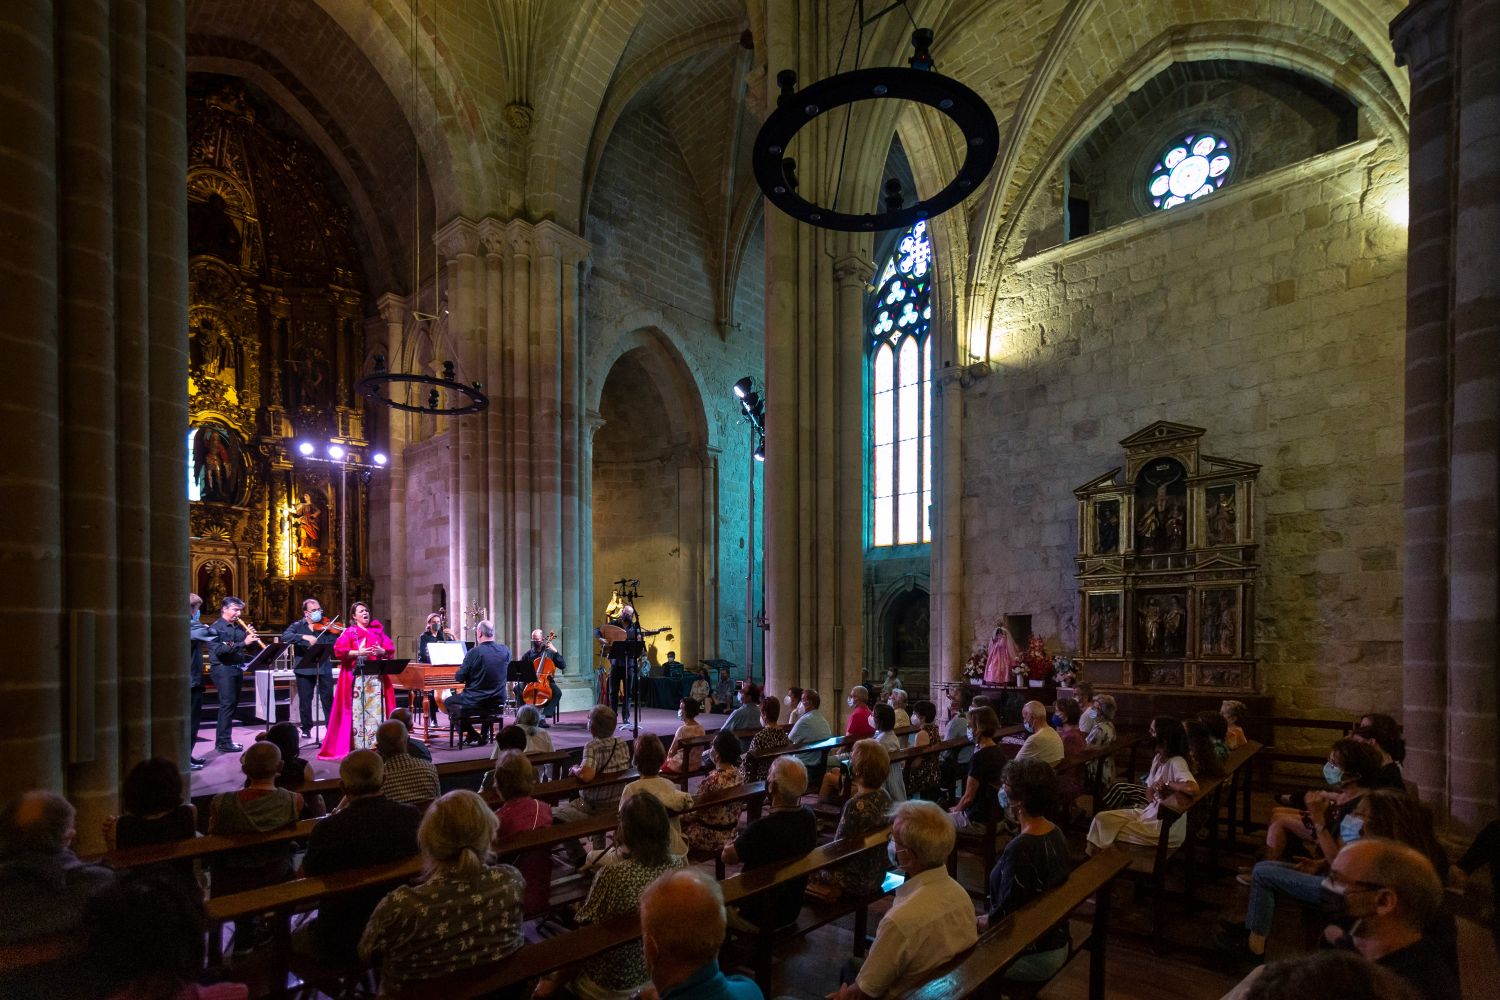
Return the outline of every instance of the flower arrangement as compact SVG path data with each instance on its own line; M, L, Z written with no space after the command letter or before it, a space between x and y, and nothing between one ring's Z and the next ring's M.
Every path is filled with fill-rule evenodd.
M983 678L987 657L987 650L981 646L973 652L964 665L962 672L964 677L968 679Z
M1018 672L1022 673L1029 679L1042 679L1051 666L1051 661L1046 653L1044 640L1039 635L1032 635L1028 642L1027 648L1018 659Z
M1081 671L1075 664L1071 656L1060 654L1053 657L1052 664L1053 675L1056 686L1063 688L1074 688L1081 676Z

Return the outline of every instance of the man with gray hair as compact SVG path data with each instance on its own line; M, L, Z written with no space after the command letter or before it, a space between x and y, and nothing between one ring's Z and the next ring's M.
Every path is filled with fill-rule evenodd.
M409 752L407 730L402 722L392 719L381 724L376 731L376 748L383 763L383 776L380 788L382 795L391 800L423 808L439 796L440 786L436 769L432 762L413 755Z
M391 800L382 794L385 766L382 757L372 750L356 750L341 761L339 771L345 796L339 808L312 828L300 874L317 877L400 860L417 855L417 830L423 814L416 807ZM387 889L382 886L369 890L330 896L321 902L316 919L304 924L292 937L295 956L313 956L326 962L345 963L356 961L358 940L371 913Z
M88 899L113 885L115 875L109 868L83 863L70 848L76 834L76 811L64 797L48 791L29 791L10 801L0 813L0 895L8 904L0 907L0 944L13 944L70 932L82 923Z
M490 620L482 620L476 624L476 644L467 653L455 678L456 682L464 684L466 688L445 700L445 708L455 726L464 725L462 745L480 745L484 741L472 721L481 714L498 713L503 721L505 680L512 657L508 646L495 640L494 626Z
M718 965L718 955L726 934L726 915L720 886L695 868L664 873L646 888L640 900L643 954L650 978L661 1000L763 1000L763 993L753 981L741 976L724 976Z
M891 844L895 863L904 870L905 878L887 915L880 921L873 946L852 981L830 996L839 1000L862 1000L904 994L924 982L929 972L974 946L977 939L975 910L966 890L949 876L944 865L955 844L956 830L945 812L933 802L909 801L897 807L892 820Z
M796 859L809 853L817 844L817 821L813 812L801 804L801 797L807 791L808 780L806 768L794 755L784 755L773 759L767 778L767 797L771 805L770 813L749 824L742 834L723 849L722 857L726 865L742 864L747 871ZM737 930L771 930L794 922L799 915L806 882L806 878L794 880L750 899L729 919Z
M1022 725L1027 735L1015 758L1022 759L1035 758L1047 764L1055 764L1064 758L1065 752L1061 736L1049 723L1046 707L1039 701L1027 701L1022 709Z

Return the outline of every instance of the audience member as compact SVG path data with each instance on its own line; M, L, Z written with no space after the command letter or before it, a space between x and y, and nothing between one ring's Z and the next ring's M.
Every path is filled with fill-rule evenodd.
M895 714L895 729L903 729L910 727L912 723L908 708L908 695L905 690L898 688L891 692L889 702Z
M553 824L553 814L549 805L532 797L535 789L536 770L523 751L509 750L502 753L493 770L493 785L502 803L496 812L497 824L495 848L501 851L509 839ZM522 874L526 884L524 911L528 918L537 916L548 908L550 901L552 863L550 851L544 847L520 853L514 860L514 865Z
M883 828L888 824L892 803L884 788L890 767L889 755L885 748L871 738L855 743L850 761L851 795L844 805L834 840L862 836ZM842 895L859 896L874 891L884 879L886 858L875 852L868 852L812 874L809 885L821 895L833 898Z
M487 863L498 820L481 797L472 791L458 790L444 794L429 806L418 830L418 841L425 869L421 884L397 887L379 901L357 946L362 960L380 967L382 990L393 990L500 959L522 947L523 904L526 888L522 874L512 866Z
M1038 759L1048 764L1054 764L1062 760L1065 752L1060 735L1049 725L1047 709L1040 701L1027 701L1022 708L1021 715L1023 728L1027 735L1017 755L1017 759Z
M401 722L408 731L408 752L414 756L430 761L432 760L430 748L421 740L414 736L413 716L409 709L404 707L394 710L389 714L389 718Z
M1087 750L1087 737L1079 727L1082 711L1080 704L1072 698L1058 698L1055 704L1055 714L1060 721L1056 729L1064 749L1064 759L1080 755ZM1085 768L1080 767L1068 767L1058 775L1059 781L1058 803L1062 810L1058 815L1065 820L1077 801L1084 791Z
M666 872L650 884L641 895L640 907L643 957L647 972L660 1000L763 1000L763 993L754 982L741 976L725 976L718 966L718 956L726 934L726 916L722 893L717 883L702 873L691 870Z
M941 776L939 758L937 754L926 754L912 760L907 770L906 781L908 795L913 798L936 799L941 791ZM915 703L911 708L912 724L918 728L913 735L913 746L917 748L929 746L942 741L936 722L936 707L932 701L923 700Z
M1345 847L1334 860L1325 886L1349 929L1335 942L1403 976L1426 1000L1449 1000L1460 995L1457 968L1456 932L1452 917L1441 913L1444 894L1440 879L1428 859L1412 847L1389 840L1368 837Z
M1402 977L1352 952L1327 950L1258 967L1238 986L1220 1000L1329 1000L1333 998L1358 998L1362 1000L1420 1000L1419 995Z
M197 836L196 808L184 801L184 786L181 774L174 762L161 757L153 757L138 763L131 769L122 786L122 815L109 817L104 824L104 839L108 850L126 849L190 839Z
M198 984L203 971L205 934L211 929L200 891L167 873L140 870L124 873L117 882L94 896L88 903L86 923L88 935L84 953L92 986L89 995L117 1000L246 1000L250 990L242 983ZM59 989L53 996L68 996L67 989Z
M706 668L699 667L695 672L695 678L692 683L689 694L689 698L697 703L700 712L710 712L712 698L710 685Z
M1207 728L1213 741L1213 748L1216 755L1221 762L1226 761L1231 751L1227 744L1228 723L1224 716L1217 712L1205 709L1197 713L1195 718Z
M801 703L804 712L791 727L789 738L792 745L804 746L830 739L833 735L832 728L820 710L821 698L816 690L809 688L802 692ZM817 752L796 755L807 770L810 785L821 782L827 756Z
M636 740L635 761L640 778L625 786L621 794L621 806L634 795L646 792L653 794L668 812L670 832L670 853L683 858L689 852L679 824L678 814L694 805L694 797L671 781L659 775L667 755L659 737L652 733L644 733Z
M726 865L742 864L746 871L791 860L805 855L817 845L818 833L816 817L811 809L801 805L801 798L807 789L807 773L801 762L789 755L775 758L770 767L767 792L771 812L750 824L735 840L723 849L722 858ZM805 878L790 881L770 891L751 898L739 909L737 923L743 929L774 929L794 922L799 915L806 882Z
M542 714L536 707L529 705L522 705L517 712L514 725L526 735L525 753L554 752L554 745L550 734L545 726ZM499 749L497 748L494 759L498 759Z
M761 701L761 692L758 686L747 680L741 684L739 692L739 706L729 716L721 728L721 732L736 732L762 729L760 705ZM749 747L750 738L741 738L740 743L742 753Z
M1095 694L1092 684L1086 680L1079 680L1074 687L1074 700L1080 705L1080 714L1079 727L1086 737L1090 734L1099 716L1097 707L1094 703Z
M1415 849L1429 860L1441 881L1447 882L1452 868L1447 852L1436 835L1432 809L1424 803L1400 790L1381 788L1367 793L1353 810L1353 815L1363 822L1362 836L1384 838L1402 843Z
M1223 759L1216 752L1214 740L1210 729L1195 716L1184 721L1184 730L1187 737L1189 750L1187 758L1191 770L1197 778L1208 779L1223 777L1224 773Z
M683 833L690 850L696 854L717 855L734 836L742 809L742 803L732 803L727 805L695 810L683 824ZM702 801L709 793L739 786L744 782L739 765L741 758L740 743L731 730L723 729L716 736L708 755L714 768L700 781L695 801Z
M1188 750L1186 734L1180 722L1173 717L1159 716L1151 722L1149 734L1155 745L1156 751L1145 785L1149 801L1143 806L1103 811L1094 816L1087 836L1091 852L1107 847L1116 841L1155 846L1160 834L1159 806L1163 800L1175 793L1191 796L1198 795L1199 788L1185 759ZM1185 836L1186 818L1183 814L1172 826L1168 835L1169 846L1180 846Z
M703 726L696 721L700 711L699 702L691 696L681 700L678 711L678 717L682 724L677 728L662 769L666 773L678 774L696 772L700 767L702 750L699 745L684 749L684 744L688 741L704 736L706 732Z
M591 738L584 748L580 764L570 768L570 774L586 785L603 775L626 771L630 765L630 749L625 742L615 737L616 715L608 706L600 704L593 707L587 717ZM578 797L553 810L553 823L561 824L589 818L603 812L616 812L619 806L620 785L609 785L595 788L581 787ZM564 848L573 864L581 864L585 858L582 846L570 841ZM596 835L593 839L595 848L603 850L604 836Z
M985 922L991 926L1025 904L1066 883L1072 869L1071 853L1063 830L1047 818L1056 808L1061 788L1055 768L1036 759L1016 759L1004 766L999 804L1012 810L1020 831L1007 843L989 876L989 895L992 905ZM1004 979L1021 982L1044 982L1052 978L1068 960L1069 932L1066 923L1052 929L1027 948L1026 952L1005 970Z
M1231 751L1243 745L1248 741L1242 727L1242 721L1248 714L1248 710L1243 702L1236 700L1225 700L1221 703L1220 714L1226 721L1227 725L1226 743Z
M969 728L968 713L975 699L973 689L966 684L955 689L948 701L949 716L944 735L944 741L967 740L964 746L946 751L939 758L940 777L945 801L951 801L950 793L959 783L966 772L975 750L972 738L967 735Z
M862 685L857 685L851 689L847 700L850 713L847 720L845 735L857 739L871 738L874 734L873 720L869 704L870 698L868 689Z
M70 848L76 835L76 811L64 797L48 791L29 791L8 802L0 814L0 897L7 901L0 909L0 945L10 945L73 933L83 921L87 900L113 885L114 873L106 867L83 863Z
M300 731L296 725L290 722L274 724L264 731L256 734L255 741L268 741L275 744L281 755L281 769L275 780L276 787L297 791L311 779L311 768L309 762L300 756ZM315 818L324 815L325 809L321 794L304 795L302 818Z
M1352 815L1360 799L1369 789L1367 780L1379 771L1379 756L1372 746L1345 737L1335 743L1323 768L1324 779L1332 790L1328 792L1309 792L1304 796L1306 811L1274 806L1268 821L1264 859L1273 861L1281 859L1291 838L1316 842L1325 858L1333 858L1345 841L1357 838L1361 821Z
M685 864L670 852L670 827L666 810L653 794L645 793L632 797L621 805L618 838L626 851L623 861L600 870L575 918L579 924L588 924L638 909L643 891L660 876ZM577 997L593 1000L631 995L647 985L649 979L640 938L613 948L585 961L580 967L547 977L538 986L534 996L548 997L574 976L570 988Z
M978 939L972 904L964 887L950 877L944 865L954 846L955 830L939 806L926 802L909 802L898 806L891 821L890 856L906 875L888 912L880 921L868 955L860 965L854 980L832 995L837 1000L859 1000L900 995L924 983L930 972L972 947Z
M966 736L976 748L970 762L962 796L949 811L957 828L961 830L972 827L982 828L987 825L997 804L997 795L1006 756L994 739L1000 728L998 719L993 709L986 705L969 709Z
M890 755L904 749L903 741L892 732L896 726L894 709L888 704L879 704L874 707L872 714L876 729L874 739L884 747ZM900 765L892 765L884 787L893 804L905 801L907 797L903 769Z
M765 780L771 761L764 756L793 746L789 731L777 726L782 704L775 699L765 697L760 706L762 727L751 740L743 762L742 769L746 783Z
M1401 766L1406 754L1406 748L1399 724L1389 715L1371 713L1362 717L1350 737L1375 746L1380 753L1381 767L1380 773L1371 777L1370 788L1384 787L1402 790L1406 787Z
M788 728L794 726L805 710L802 704L803 687L791 686L785 698L785 704L788 712L787 721Z
M1112 695L1106 694L1099 694L1093 697L1090 711L1094 713L1093 725L1086 730L1088 746L1106 746L1115 742L1117 735L1115 722L1116 702Z
M262 741L249 746L241 755L241 768L247 779L245 789L215 795L211 800L207 832L211 834L240 834L263 833L296 824L303 811L301 795L274 784L281 769L280 751L274 743ZM216 854L212 869L212 895L220 896L281 882L291 876L292 842L282 842ZM241 947L250 943L241 940Z
M301 868L305 876L320 876L402 860L418 854L417 832L423 816L415 807L391 800L382 794L384 762L378 753L358 749L341 760L339 772L345 795L340 808L313 827ZM344 966L357 961L359 941L365 926L385 891L377 889L338 894L321 901L316 917L301 926L293 936L293 952L325 962Z
M441 794L438 776L434 764L408 752L408 733L405 725L395 720L387 720L376 729L376 749L384 763L382 793L388 799L424 808Z
M738 707L739 700L736 690L735 683L731 680L729 670L721 667L719 670L718 679L713 691L711 711L716 714L728 714Z

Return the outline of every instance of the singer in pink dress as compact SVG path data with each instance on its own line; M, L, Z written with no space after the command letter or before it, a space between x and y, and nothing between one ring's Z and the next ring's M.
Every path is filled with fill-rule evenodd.
M326 737L318 755L318 759L340 759L353 750L373 748L375 730L395 709L395 698L391 678L386 674L356 678L355 669L358 658L363 655L366 661L390 658L394 655L394 646L380 622L372 619L369 607L363 603L355 603L351 609L350 624L336 640L334 651L340 665Z
M1013 665L1016 658L1007 629L1002 625L996 628L989 649L983 678L986 684L1005 686L1010 683Z

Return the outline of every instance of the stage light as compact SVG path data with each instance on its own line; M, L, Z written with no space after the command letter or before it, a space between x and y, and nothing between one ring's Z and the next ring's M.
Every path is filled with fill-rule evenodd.
M303 456L309 456L313 454L315 450L314 445L310 442L304 441L297 444L298 452Z
M733 386L732 389L737 398L744 399L750 394L753 386L753 380L751 376L745 376L737 381Z
M756 461L761 462L765 462L765 445L763 439L757 446L753 452L753 456Z
M343 446L336 444L330 444L327 449L327 453L330 458L336 460L341 460L345 457L346 451Z
M388 460L386 455L381 452L376 452L372 457L374 464L378 466L385 466Z

